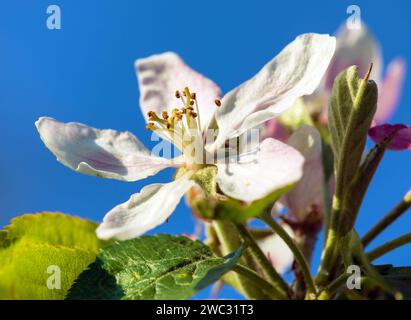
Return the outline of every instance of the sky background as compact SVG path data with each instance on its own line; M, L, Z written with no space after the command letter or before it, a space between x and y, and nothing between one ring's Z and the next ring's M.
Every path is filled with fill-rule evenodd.
M411 63L411 42L406 39L411 29L411 2L407 1L258 1L219 1L211 0L199 2L174 0L140 1L81 1L1 0L0 9L0 115L1 126L0 151L0 227L7 224L12 217L25 213L45 211L59 211L100 221L106 212L149 183L169 181L172 171L165 171L152 178L132 183L100 179L75 173L60 164L41 142L34 125L38 117L46 115L62 121L77 121L96 127L131 131L149 147L155 146L150 140L150 132L144 129L144 121L139 108L139 93L133 65L135 59L166 51L174 51L180 54L190 66L211 78L226 92L251 77L268 61L299 34L310 32L333 34L347 17L346 8L352 3L360 6L362 19L370 28L382 46L385 63L400 55ZM366 198L357 225L358 231L362 234L393 206L411 186L411 152L387 152ZM167 223L153 231L179 234L193 232L194 219L183 202ZM411 78L407 75L402 98L392 121L411 124ZM373 246L411 230L411 212L385 231ZM410 245L382 257L378 262L398 265L411 265ZM47 7L52 4L60 5L62 15L62 30L50 30L46 28ZM220 296L231 298L240 297L233 291L226 288ZM208 296L207 290L197 296L203 298ZM316 263L320 257L316 249Z

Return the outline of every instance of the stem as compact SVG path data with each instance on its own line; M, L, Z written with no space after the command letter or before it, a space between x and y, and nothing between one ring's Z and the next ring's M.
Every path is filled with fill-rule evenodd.
M287 245L293 253L296 260L299 266L307 284L307 288L309 295L310 293L315 294L316 292L316 288L312 277L309 268L308 264L304 256L301 251L295 243L294 241L282 227L273 219L269 213L264 213L260 215L260 219L268 225Z
M294 232L294 236L293 237L294 241L301 250L307 262L308 266L311 266L312 255L317 239L318 232L321 230L322 224L322 215L317 209L313 208L308 214L302 222L296 224L291 226ZM299 267L295 265L294 271L295 273L295 277L292 288L293 288L295 297L298 299L304 299L306 292L306 286L303 275Z
M319 293L318 298L320 300L329 300L336 292L346 281L350 275L350 274L343 273L332 282Z
M322 254L321 261L317 277L317 284L322 285L327 281L330 275L331 270L338 255L337 249L339 240L338 231L339 218L341 209L340 206L340 202L335 195L333 198L333 206L330 225L328 231L325 236L325 241L324 248Z
M408 234L403 235L384 244L367 253L367 256L370 261L372 261L395 249L411 242L411 233L406 233Z
M290 288L284 280L278 273L262 251L247 229L244 225L236 225L240 236L243 240L248 246L247 249L249 249L266 276L271 283L276 287L277 291L283 295L283 298L287 299Z
M409 191L405 197L390 211L375 225L366 233L362 239L362 243L365 248L372 240L373 240L386 228L390 225L396 220L411 207L411 191Z
M323 183L322 190L322 194L324 206L324 230L328 230L330 225L331 215L330 195L328 182L324 178Z
M239 248L241 244L241 240L238 235L237 231L234 224L229 221L217 220L213 220L212 224L218 239L221 245L221 254L224 255L228 254L234 251ZM234 273L234 280L236 283L236 285L245 296L250 299L269 299L270 296L261 291L259 287L255 285L242 276ZM244 264L248 267L252 265L248 258L246 252L240 260L242 264Z
M244 266L237 264L231 270L246 278L251 282L252 282L258 287L262 289L273 298L277 300L285 298L282 295L278 295L278 289L255 272L252 270ZM289 298L287 297L286 297L287 300Z

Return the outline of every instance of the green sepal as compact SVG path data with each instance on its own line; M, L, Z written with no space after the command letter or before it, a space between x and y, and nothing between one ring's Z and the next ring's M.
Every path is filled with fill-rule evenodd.
M295 185L289 185L276 190L260 199L247 204L235 199L226 197L215 197L199 199L192 202L194 209L207 219L224 220L229 220L238 223L243 223L250 219L255 217L262 213L265 210L272 207L277 200L284 194L290 191Z

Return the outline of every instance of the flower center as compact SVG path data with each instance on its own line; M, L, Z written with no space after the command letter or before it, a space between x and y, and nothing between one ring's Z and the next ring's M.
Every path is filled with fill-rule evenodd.
M198 104L195 92L191 92L187 86L181 94L177 89L174 96L182 102L182 106L174 108L170 113L164 110L160 116L153 111L148 111L149 122L146 127L148 129L154 131L160 131L167 136L168 139L182 151L185 147L190 144L196 139L202 139L201 124L199 113Z
M148 111L148 123L146 128L153 131L158 131L181 151L187 163L203 164L205 154L204 141L205 138L202 130L197 96L195 92L191 92L186 86L182 92L176 90L175 97L183 104L179 107L173 108L171 112L163 111L160 116L153 111ZM217 107L221 106L220 100L216 99L214 102Z

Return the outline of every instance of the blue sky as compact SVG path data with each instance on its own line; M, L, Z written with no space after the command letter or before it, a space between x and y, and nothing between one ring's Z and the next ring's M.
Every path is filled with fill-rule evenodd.
M0 3L0 116L2 129L0 167L0 225L5 225L13 216L47 210L69 213L99 221L109 209L125 200L148 183L168 181L172 172L166 171L152 178L134 183L125 183L79 175L59 164L43 145L33 124L39 116L47 115L63 121L77 121L96 127L131 131L148 146L153 146L139 109L139 95L133 65L134 59L165 51L176 51L193 67L214 80L226 92L247 79L299 34L308 32L333 33L347 17L346 8L352 3L360 6L363 21L367 23L382 45L385 63L398 55L411 62L411 43L404 37L411 29L411 2L392 0L388 2L364 1L228 1L210 0L196 3L192 1L110 1L106 0L80 1L8 0ZM367 196L358 221L358 231L363 233L394 205L411 186L411 152L388 152L385 157ZM154 232L184 233L193 231L193 219L185 204L181 204L168 223ZM392 122L411 123L411 79L407 77L401 102ZM46 8L51 4L60 5L62 14L62 30L48 30L46 26ZM411 265L410 247L404 247L380 259L381 263L391 262L397 265ZM411 227L411 213L384 233L375 244L409 231ZM235 297L233 291L224 291L224 296Z

